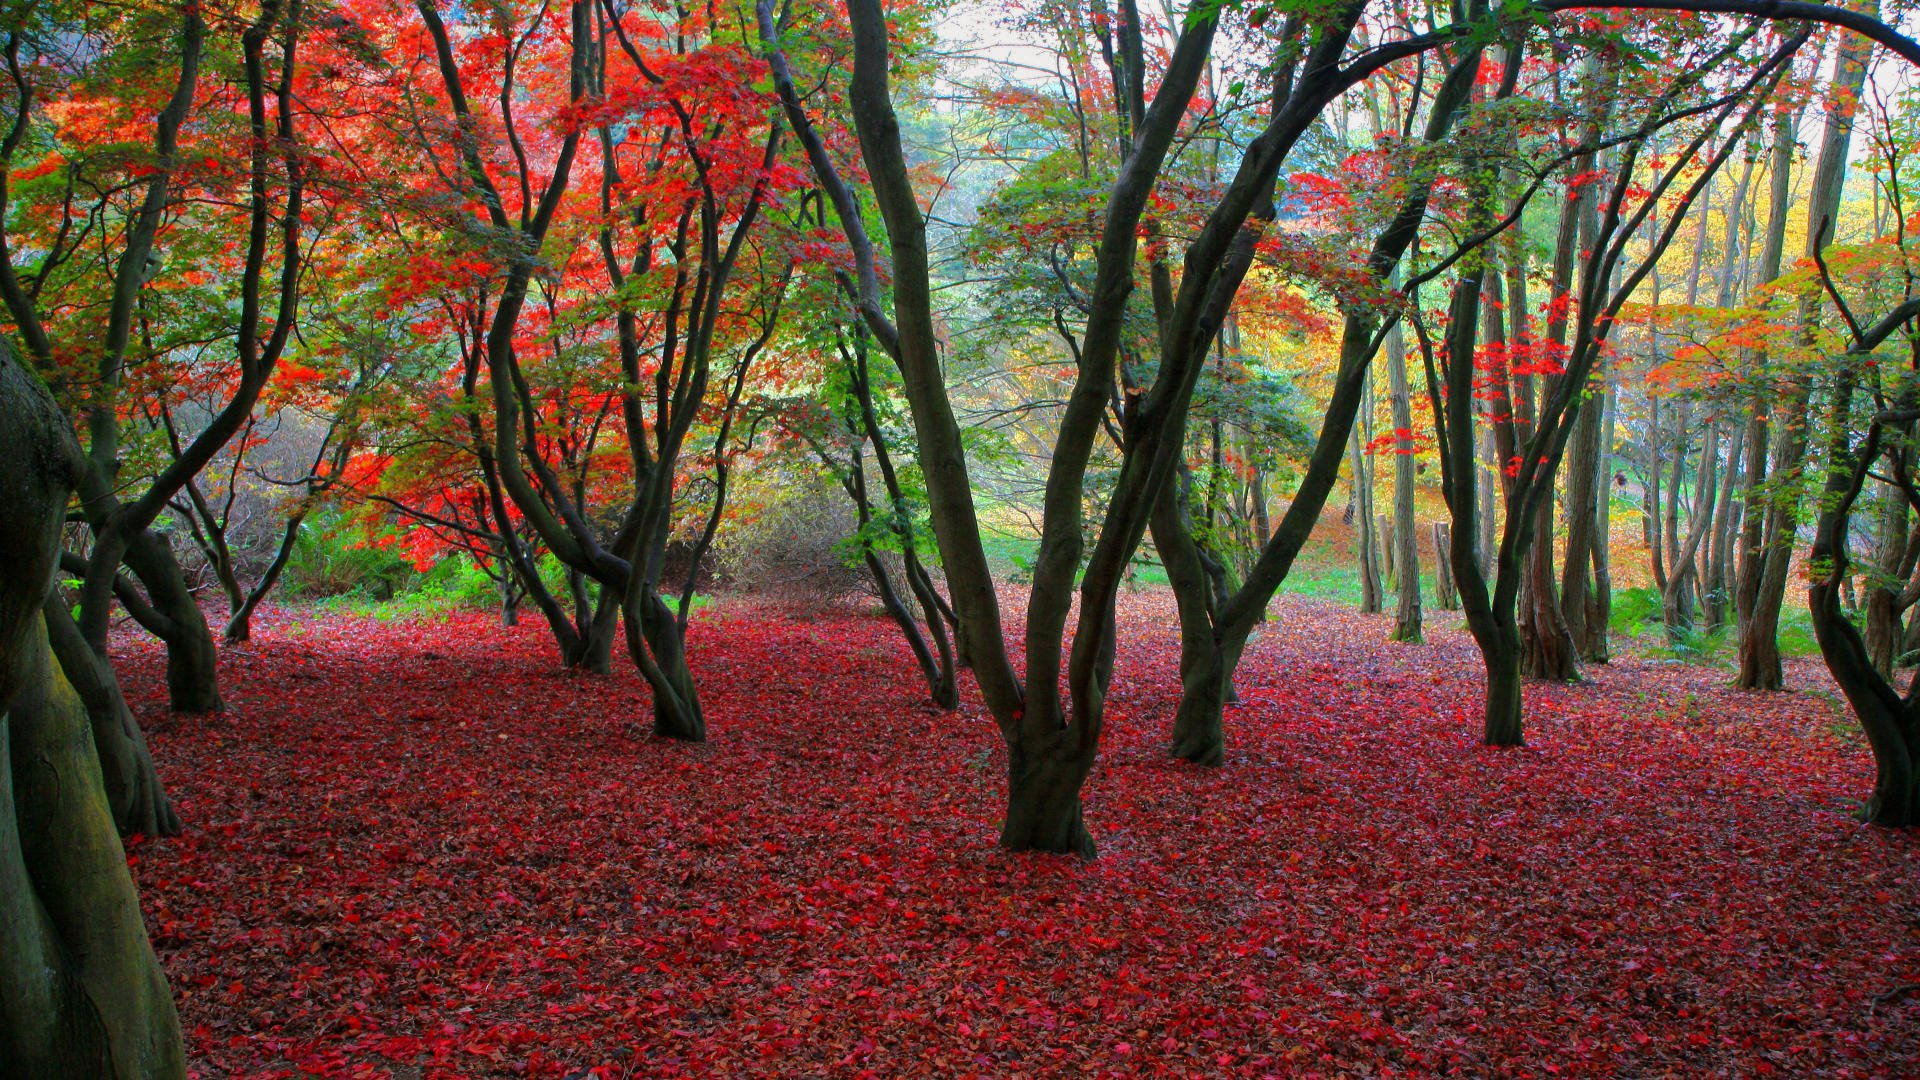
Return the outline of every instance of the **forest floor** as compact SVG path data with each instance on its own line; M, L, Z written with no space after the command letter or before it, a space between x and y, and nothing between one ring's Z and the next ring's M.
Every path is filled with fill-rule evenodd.
M698 616L692 646L714 738L700 747L649 741L642 685L623 661L611 677L565 676L537 619L503 630L484 615L390 621L288 608L266 613L253 644L224 650L226 715L168 716L157 648L125 638L124 679L189 833L130 845L144 904L200 1077L1075 1076L1916 1076L1920 1057L1920 836L1865 828L1849 816L1872 785L1871 760L1816 662L1794 661L1788 694L1735 693L1723 670L1636 657L1593 669L1584 685L1528 687L1528 747L1500 752L1477 744L1477 657L1449 615L1428 646L1386 645L1387 619L1304 598L1284 598L1244 664L1227 767L1203 771L1163 756L1177 657L1171 603L1156 589L1126 599L1109 729L1086 802L1100 858L1011 856L995 848L1005 753L974 698L955 716L929 709L891 624L856 612L808 618L724 601Z

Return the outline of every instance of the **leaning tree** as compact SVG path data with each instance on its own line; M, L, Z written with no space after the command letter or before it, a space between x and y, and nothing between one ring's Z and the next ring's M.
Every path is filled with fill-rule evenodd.
M1906 519L1920 504L1920 490L1914 474L1916 422L1920 417L1920 299L1913 296L1915 278L1905 265L1900 276L1908 296L1878 321L1863 326L1828 277L1828 295L1845 323L1851 344L1831 366L1826 480L1809 555L1811 574L1808 602L1816 638L1829 669L1862 726L1876 762L1875 786L1862 811L1866 821L1894 827L1920 824L1920 678L1911 679L1904 693L1876 663L1861 629L1842 607L1841 593L1852 564L1849 535L1853 512L1869 479L1885 479L1896 513ZM1876 356L1889 341L1899 347L1900 357Z

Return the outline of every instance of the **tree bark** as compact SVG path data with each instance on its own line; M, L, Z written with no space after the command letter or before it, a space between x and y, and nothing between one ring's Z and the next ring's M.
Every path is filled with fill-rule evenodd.
M1008 850L1076 854L1088 859L1095 855L1095 845L1085 824L1080 793L1092 764L1092 755L1062 746L1036 754L1017 744L1009 747L1009 785L1006 817L999 842Z
M1453 578L1449 553L1451 544L1449 524L1435 521L1432 526L1432 533L1436 555L1435 583L1436 601L1441 610L1453 611L1459 609L1460 604L1458 592Z
M218 713L226 708L219 692L216 646L209 626L164 535L149 529L132 538L123 560L146 588L151 607L168 621L162 637L167 653L167 682L171 709L184 713Z
M1393 555L1392 564L1396 574L1397 603L1392 641L1420 644L1423 640L1420 569L1415 501L1415 469L1411 402L1404 335L1397 325L1389 333L1386 345L1391 415L1395 434L1393 526L1391 530Z
M1603 395L1581 410L1571 436L1567 463L1566 504L1566 546L1561 578L1560 610L1575 651L1581 660L1605 664L1609 656L1606 621L1595 612L1596 586L1594 572L1600 503L1610 497L1601 444L1605 401Z
M110 810L120 835L178 836L183 826L160 781L144 735L124 699L110 664L88 646L58 592L54 591L44 606L50 644L57 662L87 711Z
M1365 448L1365 433L1367 422L1364 403L1360 418L1351 431L1349 452L1351 469L1352 503L1350 508L1354 533L1360 591L1360 610L1364 613L1379 613L1382 609L1382 589L1375 529L1371 467Z
M44 609L58 555L67 497L83 465L70 428L51 398L0 339L0 486L0 617L0 1059L10 1076L123 1080L184 1080L186 1070L181 1035L170 992L149 943L108 801L87 709L62 674L49 646Z
M1521 646L1520 671L1527 677L1543 681L1568 683L1580 681L1577 646L1562 617L1557 588L1553 543L1554 502L1550 497L1541 500L1535 519L1534 535L1527 553L1520 600L1519 622Z
M624 610L628 650L652 691L653 733L656 737L696 743L707 740L706 723L687 658L682 627L649 578L634 575L639 587L629 589Z
M1778 490L1770 501L1753 608L1741 631L1737 686L1746 689L1779 690L1784 684L1777 639L1778 625L1799 525L1803 463L1807 453L1811 381L1801 376L1792 380L1776 437L1773 461ZM1829 111L1808 197L1808 230L1803 253L1809 260L1821 251L1828 239L1840 204L1852 134L1852 120L1837 106ZM1864 84L1872 42L1851 36L1840 40L1830 92L1834 99L1856 100ZM1819 301L1817 290L1807 290L1800 296L1799 321L1802 344L1811 344Z
M1224 705L1231 695L1231 668L1226 664L1217 631L1212 589L1197 543L1193 540L1188 522L1187 494L1178 477L1162 495L1150 523L1154 544L1169 578L1179 612L1181 647L1179 671L1183 694L1173 722L1171 755L1204 766L1224 763Z

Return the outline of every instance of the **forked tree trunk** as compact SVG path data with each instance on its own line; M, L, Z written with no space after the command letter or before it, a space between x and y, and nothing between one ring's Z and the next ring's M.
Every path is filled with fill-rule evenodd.
M290 559L305 517L304 512L291 515L283 528L281 540L274 557L260 579L247 594L240 605L233 610L223 634L224 642L230 645L250 641L251 619L260 604L276 585Z
M55 403L0 338L0 493L0 649L0 1068L7 1076L117 1080L183 1080L186 1072L181 1035L170 992L150 946L108 802L87 710L53 659L43 610L56 563L67 498L80 467L80 452Z
M705 720L687 658L683 630L672 611L651 585L636 574L637 588L630 590L625 616L629 652L649 685L653 697L654 736L688 742L704 742L707 735Z
M1091 859L1096 848L1084 821L1081 791L1094 759L1092 753L1078 751L1065 744L1068 737L1064 733L1055 746L1029 752L1017 743L1009 747L1009 786L1006 817L1001 834L1001 844L1009 850L1072 854Z

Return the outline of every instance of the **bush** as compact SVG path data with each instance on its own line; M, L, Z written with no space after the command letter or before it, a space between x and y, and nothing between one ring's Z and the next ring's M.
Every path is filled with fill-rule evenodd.
M1612 596L1609 621L1610 629L1627 637L1638 637L1648 624L1658 624L1664 622L1664 611L1660 593L1649 587L1638 587L1615 591Z
M399 534L390 528L372 543L364 541L336 515L316 516L301 528L284 572L283 586L288 597L319 598L351 596L369 600L388 600L412 587L419 576L410 562L393 550L392 542Z
M848 497L833 478L812 470L798 476L783 471L782 476L756 475L749 481L744 477L737 504L748 511L731 520L716 539L715 548L721 582L730 589L776 599L807 603L824 603L871 593L871 581L861 560L848 557L845 541L857 532L857 517Z

